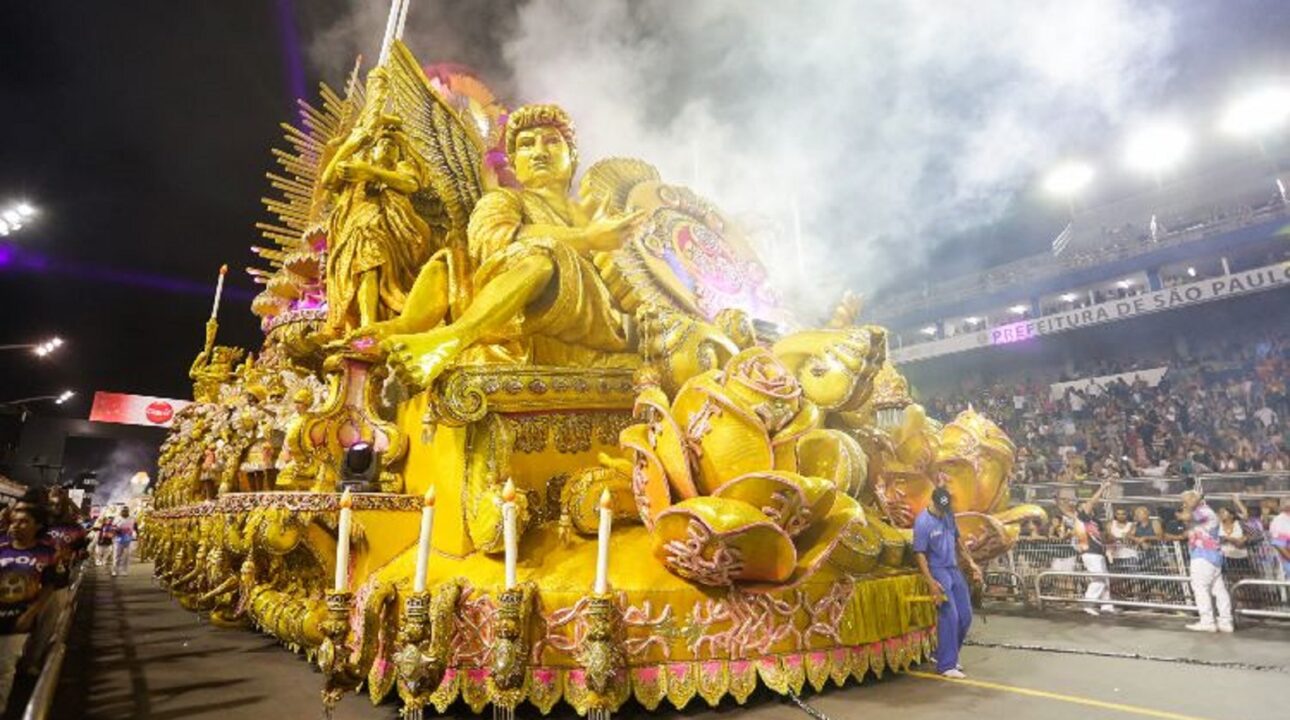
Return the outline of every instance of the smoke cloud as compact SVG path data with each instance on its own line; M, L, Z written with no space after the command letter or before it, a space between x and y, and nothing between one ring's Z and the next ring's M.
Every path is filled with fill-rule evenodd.
M150 472L155 468L157 451L155 446L122 440L118 442L112 451L95 471L99 485L95 493L96 504L103 505L121 504L132 500L140 494L144 487L132 484L131 479L139 472Z
M1105 131L1150 108L1168 75L1166 62L1173 48L1171 13L1160 3L1125 0L984 0L969 3L926 0L788 3L727 0L681 3L658 0L532 0L516 5L498 2L413 2L404 39L424 62L453 61L470 65L509 102L550 101L565 105L578 124L584 164L609 155L638 156L657 165L668 181L691 186L754 230L768 266L792 304L822 313L845 287L867 292L923 261L940 240L998 219L1016 194L1053 160L1096 143ZM333 82L343 75L357 50L374 57L384 27L385 4L365 2L317 35L312 58Z

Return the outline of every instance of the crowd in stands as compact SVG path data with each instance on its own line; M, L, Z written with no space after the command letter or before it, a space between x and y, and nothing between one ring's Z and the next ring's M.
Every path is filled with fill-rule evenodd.
M1051 570L1094 573L1079 591L1071 575L1069 590L1083 592L1086 613L1115 612L1107 598L1174 605L1195 601L1203 617L1193 630L1230 630L1232 600L1227 589L1241 579L1290 580L1290 498L1264 497L1246 504L1240 494L1206 502L1195 479L1208 473L1252 473L1248 487L1258 491L1265 479L1290 472L1290 393L1290 332L1246 334L1236 333L1184 357L1174 349L1135 362L1095 361L1050 377L982 384L972 389L923 399L930 414L947 419L972 406L998 423L1019 446L1013 488L1054 491L1057 501L1046 521L1024 523L1014 558L1027 571ZM1170 486L1171 497L1147 504L1125 496L1122 478L1147 478ZM1187 587L1174 582L1117 580L1115 576L1140 574L1188 578ZM1284 604L1278 595L1267 601Z
M928 398L923 403L933 416L951 418L971 405L997 422L1019 446L1015 483L1068 482L1112 476L1189 476L1209 472L1281 472L1290 470L1290 449L1287 445L1290 402L1286 381L1290 378L1290 334L1278 333L1219 343L1195 356L1183 358L1172 352L1132 364L1098 362L1089 364L1064 377L989 384L969 391ZM1111 376L1122 376L1096 388L1069 389L1054 398L1050 382ZM1164 366L1169 369L1155 387L1134 372Z
M93 523L80 512L63 487L32 489L11 505L0 507L0 714L4 714L19 672L34 676L40 672L45 655L57 630L58 620L70 600L70 580L76 567L89 556L91 546L103 543L105 536L113 548L113 575L127 566L134 529L127 509L121 508L118 517L109 520L106 513ZM103 527L112 527L112 531L105 533Z

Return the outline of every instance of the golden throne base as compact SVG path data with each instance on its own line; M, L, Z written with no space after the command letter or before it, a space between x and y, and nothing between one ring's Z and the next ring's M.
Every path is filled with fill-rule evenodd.
M614 529L609 578L621 625L618 643L627 665L615 678L611 694L598 696L591 691L578 656L588 629L588 606L594 579L596 542L578 537L563 541L552 525L528 531L519 551L518 582L536 584L536 597L528 641L531 652L523 687L505 697L506 704L526 701L547 714L562 699L582 714L592 707L615 710L632 698L651 711L665 700L680 710L697 695L713 706L729 695L742 705L759 683L777 693L800 692L807 683L818 690L886 671L900 671L929 657L934 644L934 613L931 604L909 600L927 594L922 579L909 571L849 579L826 567L799 586L764 594L696 586L674 575L653 557L653 540L641 525ZM452 656L442 682L427 700L441 713L460 698L474 713L499 700L491 683L489 644L504 579L503 559L479 554L458 558L435 552L430 563L429 590L454 580L466 588L455 614ZM403 607L415 565L414 547L377 572L356 595L371 596L379 585L392 582ZM373 687L373 700L380 700L381 688Z

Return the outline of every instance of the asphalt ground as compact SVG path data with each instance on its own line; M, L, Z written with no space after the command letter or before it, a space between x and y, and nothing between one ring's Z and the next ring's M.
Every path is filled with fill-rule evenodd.
M662 709L650 714L633 705L623 709L620 717L754 718L838 720L884 717L912 720L1133 719L1204 720L1290 717L1290 624L1265 623L1243 627L1233 635L1198 634L1185 631L1186 617L1124 616L1095 618L1057 610L1041 616L993 608L977 621L961 658L969 678L950 682L927 672L913 672L803 695L801 704L760 690L742 707L730 701L711 709L697 697L683 713ZM93 570L85 582L51 718L102 720L167 720L183 718L286 720L321 717L321 675L309 664L262 634L215 628L182 609L151 582L151 565L135 565L128 576L115 578ZM365 697L347 697L336 707L335 720L399 717L395 703L373 708ZM473 717L460 704L450 710L450 717ZM556 708L551 717L576 718L572 710ZM516 717L538 717L537 711L525 705Z

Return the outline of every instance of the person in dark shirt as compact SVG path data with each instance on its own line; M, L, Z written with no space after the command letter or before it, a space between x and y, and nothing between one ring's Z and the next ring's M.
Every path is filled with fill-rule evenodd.
M6 705L13 683L16 668L29 634L32 630L41 611L57 584L57 561L54 547L38 538L45 521L42 508L20 505L12 510L9 534L0 539L0 709Z
M1060 501L1059 506L1064 516L1065 522L1072 532L1072 543L1078 551L1085 570L1099 575L1090 579L1085 595L1085 600L1111 600L1109 583L1105 575L1107 571L1106 551L1099 522L1094 513L1097 503L1110 486L1110 480L1104 480L1094 494L1086 501L1078 505L1071 499L1067 498ZM1100 615L1099 610L1090 603L1082 607L1089 615ZM1115 612L1115 606L1104 602L1101 606L1101 612Z

